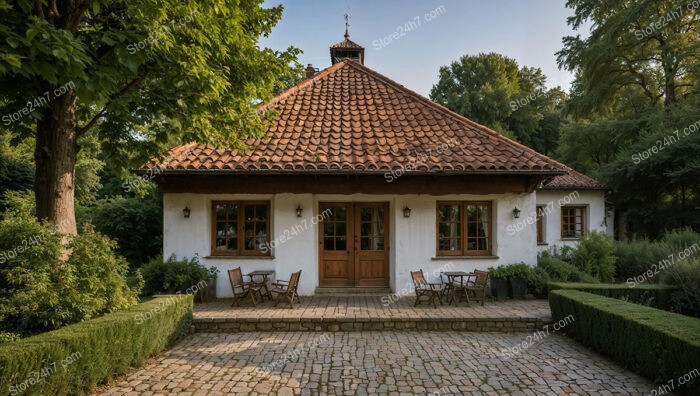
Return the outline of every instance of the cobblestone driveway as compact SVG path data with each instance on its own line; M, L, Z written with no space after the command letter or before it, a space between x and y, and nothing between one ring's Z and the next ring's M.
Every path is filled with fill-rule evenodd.
M328 333L326 341L266 376L257 372L255 368L269 365L300 345L318 339L323 333L298 332L215 334L198 333L181 342L172 349L150 361L147 367L132 373L104 391L107 395L124 394L142 395L173 394L193 395L256 394L301 395L407 394L540 395L545 394L608 395L612 394L633 395L648 394L653 387L651 383L560 335L552 335L509 359L502 358L501 350L523 342L528 333L408 332L362 332Z

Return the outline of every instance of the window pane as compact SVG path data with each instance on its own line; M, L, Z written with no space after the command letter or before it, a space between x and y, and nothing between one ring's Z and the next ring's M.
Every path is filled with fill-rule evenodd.
M470 237L475 237L477 234L477 223L473 222L469 222L467 225L467 235Z
M344 207L340 207L338 208L334 208L335 214L335 220L340 221L346 221L347 217L347 209Z
M267 235L267 231L265 223L256 223L255 244L255 249L260 251L265 244L267 241L268 243Z
M336 247L335 251L336 250L346 250L347 248L346 238L344 237L339 237L335 239Z
M229 238L236 238L237 236L237 224L235 223L226 223L228 224L226 236Z
M335 223L334 223L330 221L324 221L324 236L333 236L335 231Z
M215 249L218 250L226 250L227 246L226 245L226 239L217 238L216 241L216 245Z
M460 205L439 205L439 222L460 222L461 220Z
M255 215L255 207L252 205L244 205L244 212L245 220L247 221L251 221L254 219Z
M360 231L361 237L364 237L372 235L372 227L373 223L361 223L360 227Z
M335 250L334 247L334 238L332 237L324 237L324 250Z
M374 208L361 208L360 211L360 220L364 222L367 221L372 221L372 209Z
M255 230L253 222L246 222L244 228L244 249L249 250L255 250ZM248 208L246 206L246 211ZM247 219L247 214L246 217Z
M227 209L228 205L225 205L220 204L216 205L216 217L217 221L226 221L227 216L226 218Z
M346 223L342 222L343 223L336 223L335 226L335 231L336 231L335 235L338 236L344 237L347 236L346 227Z
M225 239L226 237L226 223L224 222L218 222L217 224L216 233L216 237Z
M468 204L466 209L467 221L467 251L484 251L488 252L490 249L490 243L489 239L491 226L491 206L487 204Z
M256 205L255 208L256 221L260 221L265 222L267 221L267 206L265 205Z

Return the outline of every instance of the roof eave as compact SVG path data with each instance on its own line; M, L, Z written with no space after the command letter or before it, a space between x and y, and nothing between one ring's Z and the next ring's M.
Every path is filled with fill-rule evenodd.
M422 175L445 176L474 175L538 175L549 176L566 174L566 170L522 170L500 169L455 170L413 170L391 169L366 170L322 169L309 170L305 169L270 169L258 170L236 169L162 169L156 174L181 175L215 175L220 174L275 175L381 175L402 172L401 175ZM152 169L132 169L133 173L138 174L153 173Z
M565 190L595 190L606 191L610 188L606 186L578 186L570 185L568 186L545 186L537 189L540 190L558 191Z

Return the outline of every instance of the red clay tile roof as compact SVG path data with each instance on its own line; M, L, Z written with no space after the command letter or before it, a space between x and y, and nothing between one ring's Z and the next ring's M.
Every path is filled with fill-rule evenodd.
M590 177L576 171L566 166L568 173L563 175L559 175L553 178L548 182L543 185L540 189L551 190L585 189L607 189L607 187L602 183Z
M191 143L172 148L168 158L159 165L166 170L184 170L250 172L264 172L287 171L298 173L330 172L335 173L366 173L402 169L414 162L417 168L408 174L444 172L465 174L487 172L557 174L565 173L565 166L423 97L418 94L354 61L346 59L287 90L260 108L277 109L278 115L264 137L257 139L249 139L245 142L249 148L246 152L237 149L219 148ZM455 144L444 153L436 154L438 147L452 140ZM415 163L416 158L422 156L426 161Z

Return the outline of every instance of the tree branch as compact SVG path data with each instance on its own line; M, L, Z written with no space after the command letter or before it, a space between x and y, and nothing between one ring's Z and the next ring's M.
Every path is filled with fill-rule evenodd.
M82 135L88 130L95 125L98 120L104 115L109 104L116 99L121 96L128 92L141 82L146 76L140 76L133 80L118 92L110 97L109 101L103 107L86 125L82 127L78 127L78 135Z

